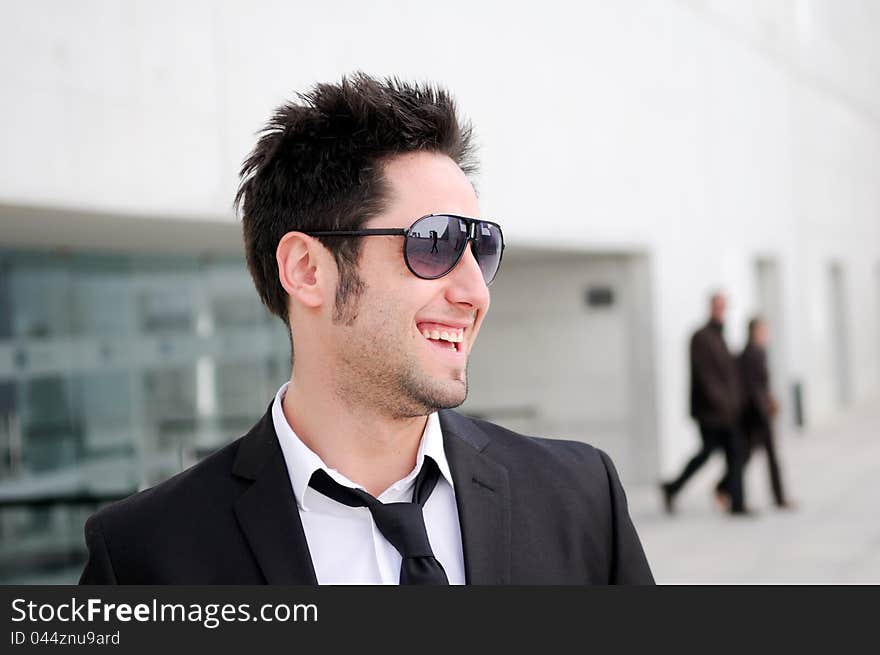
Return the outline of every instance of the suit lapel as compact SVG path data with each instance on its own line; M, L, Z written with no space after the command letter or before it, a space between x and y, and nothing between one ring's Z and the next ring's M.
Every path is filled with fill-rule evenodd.
M233 467L234 475L254 481L251 485L236 501L234 506L236 517L268 584L297 584L316 585L317 581L297 506L282 453L274 430L270 407L258 424L243 439Z
M483 453L490 441L489 436L472 421L452 411L440 410L439 415L444 441L444 448L452 473L461 530L466 578L467 584L510 584L510 493L507 469Z
M317 580L289 477L273 426L270 407L266 414L242 440L233 468L234 475L253 481L251 485L236 501L234 508L238 522L268 583L317 585ZM452 473L461 530L467 584L510 584L510 493L507 469L483 453L490 442L489 436L472 421L452 411L441 410L439 414L446 454Z

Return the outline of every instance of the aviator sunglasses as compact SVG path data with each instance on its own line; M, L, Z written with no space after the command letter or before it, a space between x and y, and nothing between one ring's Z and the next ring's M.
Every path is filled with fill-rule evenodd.
M435 279L445 276L454 269L464 254L468 242L470 241L473 255L479 266L486 284L491 284L499 270L504 248L502 231L497 223L451 214L432 214L418 219L408 228L381 228L345 231L309 231L303 233L312 236L404 236L403 255L408 268L416 276L423 279Z

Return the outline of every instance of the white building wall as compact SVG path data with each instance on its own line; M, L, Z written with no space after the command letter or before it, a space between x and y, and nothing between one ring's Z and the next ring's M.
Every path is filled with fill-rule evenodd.
M828 264L840 261L848 291L853 401L875 396L880 386L877 269L880 255L880 61L880 8L868 1L625 1L476 3L454 0L437 5L343 0L334 3L158 1L72 3L46 0L6 5L0 29L0 76L4 81L0 120L0 204L229 222L238 166L272 108L313 83L356 70L438 81L449 87L476 127L483 167L478 183L485 215L502 220L511 249L518 245L598 252L644 252L650 254L660 469L669 473L694 446L694 429L687 416L687 338L704 317L707 293L721 287L731 294L728 338L736 349L744 342L744 322L756 305L754 258L773 257L780 271L786 381L803 381L809 419L820 421L836 412L831 379Z

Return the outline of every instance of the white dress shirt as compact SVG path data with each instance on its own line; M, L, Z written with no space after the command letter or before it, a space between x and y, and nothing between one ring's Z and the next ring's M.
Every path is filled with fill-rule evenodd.
M272 409L273 423L284 457L317 578L319 584L399 584L401 556L376 527L368 508L347 506L325 496L308 485L314 470L322 469L341 485L364 489L329 466L297 437L284 416L282 403L288 384L284 383L276 395ZM445 454L438 414L432 413L428 418L418 451L415 468L406 476L393 484L377 497L382 502L412 502L414 482L427 455L437 463L441 475L423 510L427 533L435 556L442 565L451 584L465 584L461 533L452 477Z

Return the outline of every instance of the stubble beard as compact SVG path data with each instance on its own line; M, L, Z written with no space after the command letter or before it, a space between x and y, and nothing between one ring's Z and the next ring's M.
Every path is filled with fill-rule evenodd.
M433 379L411 362L407 361L402 350L392 354L383 348L351 354L343 357L337 392L340 399L348 404L366 407L395 419L425 416L437 410L457 407L463 403L467 395L467 378L466 367L461 380L442 381Z
M373 330L361 329L351 333L351 337L340 351L336 392L340 401L352 407L365 407L395 419L410 418L426 416L440 409L450 409L460 406L467 398L467 362L460 380L451 379L444 381L433 378L420 368L418 356L406 346L409 342L403 334L399 340L390 338L390 332L385 329L391 322L380 322ZM342 307L338 306L334 322L353 329L360 316L360 305L367 285L362 285ZM389 337L386 341L368 336L368 332Z
M398 397L410 401L406 404L419 407L419 412L409 416L426 415L440 409L450 409L460 406L465 400L467 396L467 372L466 367L463 373L463 380L451 380L446 384L431 379L426 375L415 370L411 369L399 378L399 390Z
M466 364L461 379L440 380L431 376L422 369L416 354L406 347L398 348L394 345L378 344L375 340L360 338L348 343L341 353L337 379L337 394L340 400L351 406L364 407L395 419L425 416L437 410L457 407L465 401L467 394L467 373Z

